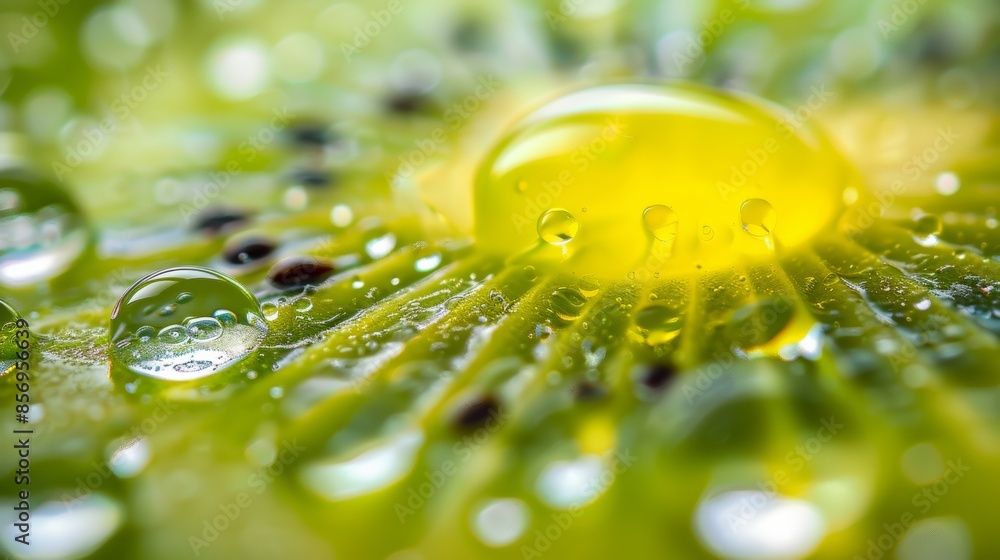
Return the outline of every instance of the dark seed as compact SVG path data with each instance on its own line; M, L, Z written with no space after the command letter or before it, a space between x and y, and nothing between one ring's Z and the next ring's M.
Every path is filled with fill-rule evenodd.
M240 210L226 209L210 209L200 214L192 227L193 230L202 232L213 235L242 224L248 221L250 217L248 213Z
M294 177L297 182L307 187L320 187L329 185L333 182L333 178L332 174L323 171L301 170L296 172Z
M274 265L267 276L272 285L279 288L289 288L302 287L307 285L320 283L335 272L334 264L326 260L305 256L288 257Z
M464 406L455 418L455 424L462 429L470 430L482 427L489 419L498 415L500 411L500 404L491 396L487 395L476 399Z
M426 103L424 97L419 94L411 92L401 92L393 95L386 101L386 106L391 112L400 114L413 113L423 109Z
M228 245L224 250L224 257L226 261L232 264L239 265L245 264L262 259L272 254L276 248L276 244L269 239L263 237L256 236L236 240Z
M328 130L325 126L314 123L302 124L292 129L291 134L294 141L300 145L314 147L323 147L327 145L331 142L330 134Z
M660 389L665 386L668 382L674 378L677 372L676 368L672 365L668 364L653 364L645 372L641 380L642 384L651 389Z
M577 400L584 401L595 401L600 400L606 397L608 393L607 389L604 385L587 381L581 381L572 390L574 396Z

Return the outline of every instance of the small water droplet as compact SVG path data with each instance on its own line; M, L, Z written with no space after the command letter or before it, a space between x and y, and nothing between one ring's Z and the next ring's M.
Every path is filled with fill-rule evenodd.
M547 243L554 245L563 245L572 241L579 231L579 221L569 212L562 209L550 209L541 215L537 224L537 232L540 238Z
M234 312L228 310L222 309L223 310L218 310L213 313L213 317L217 320L224 326L230 326L234 325L238 323L238 318Z
M223 324L217 319L213 317L203 317L188 321L186 325L187 330L187 334L192 340L200 342L206 342L215 340L221 337L224 329Z
M311 299L307 297L303 297L295 300L294 307L298 312L303 313L310 311L313 307L313 303Z
M940 234L943 226L941 220L938 216L930 214L925 214L915 219L913 228L915 233L925 237Z
M679 215L671 208L664 205L653 205L645 209L642 216L643 222L648 231L658 240L662 242L670 242L674 240L677 234L679 222Z
M570 321L580 316L588 298L578 289L573 287L559 287L551 295L551 303L552 309L561 320Z
M159 312L158 312L160 316L164 317L168 317L174 314L177 309L177 305L172 303L161 308Z
M597 294L601 286L598 278L594 275L586 275L580 278L579 287L581 293L588 298L592 297Z
M271 302L267 302L261 305L261 310L265 319L269 321L272 321L278 318L279 314L279 306L275 303Z
M740 216L743 229L751 235L755 237L768 237L773 231L777 222L777 216L776 212L771 204L765 200L761 199L749 199L743 203L740 209Z

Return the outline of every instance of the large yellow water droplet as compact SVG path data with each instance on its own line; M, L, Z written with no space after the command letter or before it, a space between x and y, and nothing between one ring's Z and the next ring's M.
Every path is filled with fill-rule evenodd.
M576 236L579 230L579 222L573 214L563 209L550 209L540 216L537 223L537 232L539 237L547 243L554 245L563 245L573 240Z
M654 205L645 209L642 216L645 226L653 235L658 241L667 242L673 241L677 234L679 217L675 211L668 207L663 205Z
M843 185L854 184L856 176L823 136L809 125L789 126L788 114L774 105L749 96L684 85L613 84L577 91L553 100L520 120L485 159L477 174L473 201L474 233L481 250L527 259L535 266L558 267L561 271L583 275L646 278L733 266L745 261L773 258L773 250L797 247L833 225L844 210ZM588 209L574 216L564 209ZM538 246L539 236L551 245Z
M774 231L777 221L777 215L775 209L768 201L761 199L750 199L743 203L740 210L740 218L743 229L752 236L757 237L767 237Z

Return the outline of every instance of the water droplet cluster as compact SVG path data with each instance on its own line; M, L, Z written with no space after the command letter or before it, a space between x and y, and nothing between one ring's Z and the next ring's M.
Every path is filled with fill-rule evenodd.
M141 279L124 294L111 314L110 347L114 368L120 368L142 376L171 381L187 381L204 378L242 361L259 346L268 329L256 297L234 279L206 268L186 267L163 270Z

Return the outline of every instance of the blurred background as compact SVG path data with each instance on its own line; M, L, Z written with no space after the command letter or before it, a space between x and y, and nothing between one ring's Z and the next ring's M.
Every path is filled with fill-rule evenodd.
M518 313L489 283L500 269L477 268L460 242L471 232L471 177L484 154L512 122L540 103L577 86L621 80L681 80L760 95L827 131L875 193L921 169L907 191L909 199L975 214L981 227L956 236L978 256L977 283L934 293L976 316L976 341L995 352L998 329L996 204L1000 149L1000 3L992 0L593 0L480 2L449 0L3 0L0 4L0 168L30 168L45 185L37 190L83 217L60 231L86 230L87 241L41 282L21 282L0 263L0 294L30 319L40 338L37 420L34 545L18 549L4 527L3 553L15 558L369 558L403 560L450 558L849 558L918 560L996 558L1000 548L991 511L1000 495L1000 424L996 361L961 362L955 370L980 377L926 390L873 357L889 342L854 333L849 381L817 375L834 367L828 359L740 363L725 375L735 389L694 404L678 391L653 398L675 372L647 371L637 398L591 413L537 393L537 410L496 438L484 422L502 408L488 398L472 397L472 431L455 434L448 421L470 390L439 406L429 378L465 365L461 351L441 357L432 346L412 361L397 360L380 397L341 388L385 364L310 354L336 322L371 307L387 323L411 324L378 306L374 286L390 293L401 282L381 258L413 245L420 275L456 261L462 278L418 296L429 303L411 331L374 342L363 324L336 341L346 348L402 345L455 308L481 284L504 318ZM264 301L294 313L258 268L244 272L224 263L232 224L277 238L287 255L308 248L346 270L339 304L312 309L326 319L280 318L286 336L269 341L276 381L254 371L234 392L196 399L135 398L108 380L107 325L112 306L131 283L157 268L195 263L227 269ZM523 344L474 371L481 386L516 387L518 366L543 358L532 349L553 334L551 323L530 321ZM956 131L955 148L925 163L919 155L943 130ZM621 336L623 372L655 353ZM928 284L951 275L936 265L917 270ZM903 203L886 218L908 222L920 217ZM839 327L857 318L846 310L826 317ZM883 308L874 323L906 322ZM461 306L474 323L495 315ZM957 213L944 229L968 226ZM0 459L4 473L15 468L6 452ZM427 423L414 431L409 413ZM4 511L14 494L4 485ZM925 264L917 250L904 258ZM967 349L950 346L955 361ZM577 398L592 385L574 385Z

